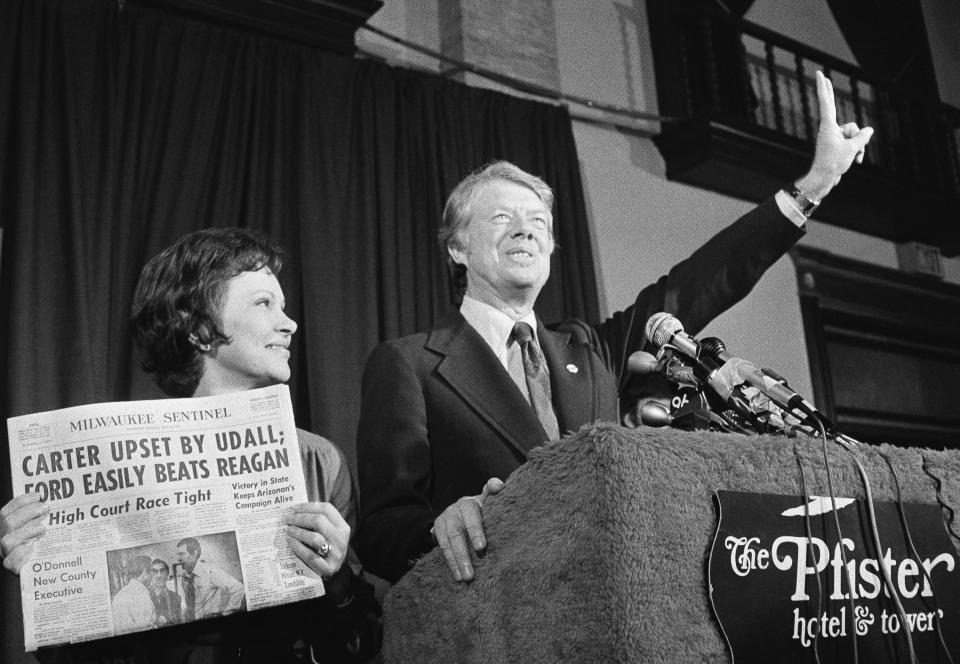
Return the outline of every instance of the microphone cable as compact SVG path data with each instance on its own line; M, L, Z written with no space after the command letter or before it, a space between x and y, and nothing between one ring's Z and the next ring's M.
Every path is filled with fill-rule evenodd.
M902 494L898 476L892 462L888 456L878 451L879 456L884 459L893 477L897 498L898 511L910 553L918 564L924 579L931 591L935 620L935 629L938 641L944 652L950 664L954 664L954 660L943 638L939 604L932 580L926 567L920 563L920 555L916 547L909 528L902 499Z
M799 471L801 493L804 504L804 525L807 541L808 555L813 562L816 570L815 553L813 542L812 527L810 517L810 497L806 485L805 473L798 445L798 441L794 439L792 447ZM823 614L823 589L819 571L816 575L817 594L816 619ZM819 652L819 641L820 633L818 629L813 636L813 652L815 664L821 664Z
M882 558L882 546L879 536L871 486L865 470L857 457L854 447L861 442L838 432L832 439L847 451L853 459L864 487L871 534L878 558L878 566L882 574L886 588L896 609L907 644L909 660L912 664L917 664L917 659L912 637L905 611L891 579L889 569L879 562ZM835 525L838 535L840 552L848 583L852 622L856 619L856 606L854 598L854 589L836 507L832 479L832 475L827 450L828 434L822 416L815 411L809 411L805 406L804 409L816 425L817 433L821 438L828 488ZM858 650L855 623L851 623L855 626L852 631L854 655L854 661L858 663Z
M901 628L907 643L909 662L913 664L917 664L917 660L912 637L905 611L892 581L889 568L882 564L882 545L880 541L871 486L865 470L857 457L853 444L860 442L840 433L834 440L849 453L853 459L864 486L870 531L876 551L879 568L901 624ZM844 555L844 565L846 565L846 559ZM852 589L851 587L851 603L852 601ZM826 454L826 448L824 444L824 451Z
M942 480L930 470L928 466L926 457L922 457L923 461L922 468L925 474L935 482L937 503L944 510L948 513L949 519L945 524L948 532L954 539L960 541L960 534L957 533L953 526L956 517L956 513L952 506L943 501L942 494Z
M851 630L854 664L859 664L858 644L855 626L856 606L854 598L854 588L845 548L836 505L836 499L832 482L832 473L827 451L827 432L821 417L811 413L811 418L817 426L818 431L821 441L829 494L834 522L838 538L838 545L849 590L849 602L851 613Z

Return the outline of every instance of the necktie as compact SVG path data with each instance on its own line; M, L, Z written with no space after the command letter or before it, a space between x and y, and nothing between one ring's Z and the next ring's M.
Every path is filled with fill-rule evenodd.
M184 577L184 581L186 602L186 611L185 620L190 621L195 619L196 590L193 581L193 574L189 574Z
M520 347L525 377L531 404L550 440L559 439L559 426L553 409L550 382L549 376L541 353L533 338L532 328L526 323L518 321L513 328L512 337Z

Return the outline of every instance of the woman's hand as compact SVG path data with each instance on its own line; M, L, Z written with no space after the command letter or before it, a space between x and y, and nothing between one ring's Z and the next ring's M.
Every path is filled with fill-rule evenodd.
M304 563L323 578L328 579L340 569L346 559L351 529L337 509L332 504L324 502L296 504L286 518L288 540L293 551Z
M31 557L35 549L37 540L46 532L46 519L50 509L48 503L42 503L38 493L26 493L11 500L0 509L0 557L5 568L14 574L18 574L25 561Z

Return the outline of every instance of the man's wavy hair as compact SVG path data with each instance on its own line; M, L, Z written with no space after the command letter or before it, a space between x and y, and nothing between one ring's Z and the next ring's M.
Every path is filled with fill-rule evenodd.
M142 576L151 566L151 559L149 556L141 555L135 555L128 559L124 566L124 570L126 573L129 580L136 579Z
M481 188L488 183L494 181L506 181L524 186L532 190L552 213L554 198L552 190L542 179L527 172L507 161L494 161L473 172L461 181L451 192L444 207L441 226L438 232L438 238L441 249L446 259L458 296L462 297L466 291L467 285L466 267L454 261L449 252L450 248L463 249L463 234L470 219L470 208ZM551 238L554 233L551 226L550 232Z
M186 235L148 261L141 272L133 300L130 328L140 355L142 368L153 375L162 392L172 397L188 397L194 393L202 375L204 358L197 345L208 344L212 347L229 341L221 328L220 317L227 281L243 272L268 268L277 276L282 266L282 251L259 233L241 228L203 229Z

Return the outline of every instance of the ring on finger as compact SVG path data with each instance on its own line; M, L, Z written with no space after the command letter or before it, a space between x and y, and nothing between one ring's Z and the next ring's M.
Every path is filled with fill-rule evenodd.
M329 554L331 550L331 546L328 542L324 541L317 550L318 555L322 558L326 558Z

